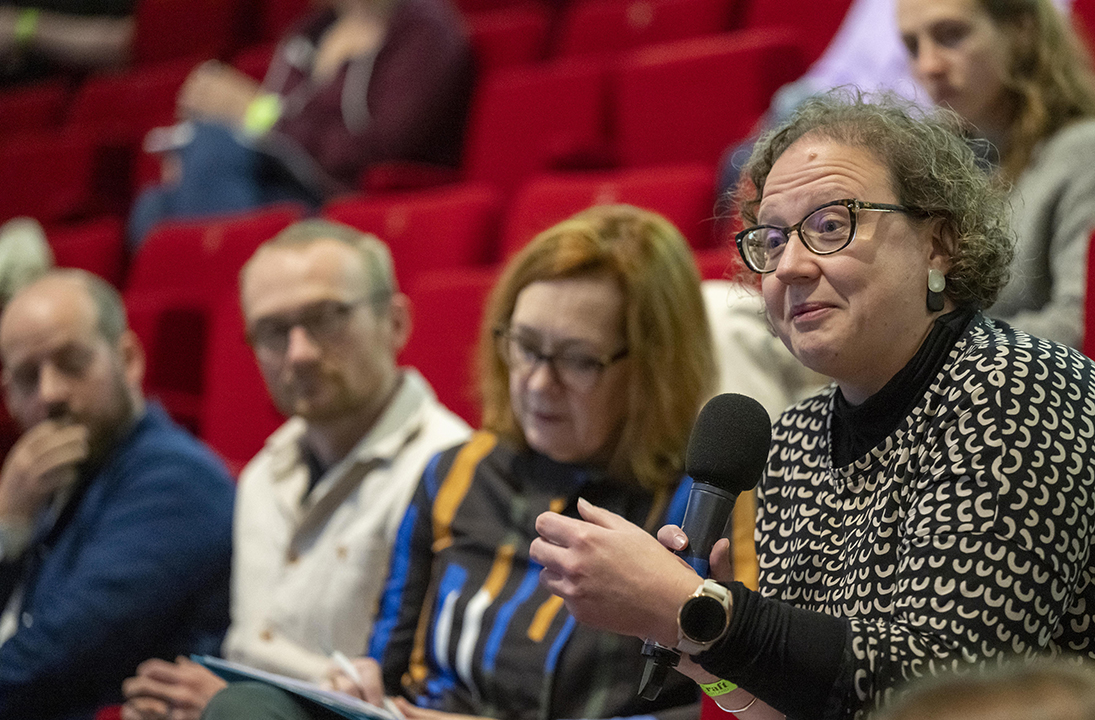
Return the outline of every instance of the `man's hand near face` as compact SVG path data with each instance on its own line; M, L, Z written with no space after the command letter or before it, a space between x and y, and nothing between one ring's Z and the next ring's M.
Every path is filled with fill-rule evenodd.
M57 491L71 484L77 477L77 465L87 458L89 450L87 428L82 425L47 419L30 428L13 446L0 469L0 519L12 523L32 523L37 514Z

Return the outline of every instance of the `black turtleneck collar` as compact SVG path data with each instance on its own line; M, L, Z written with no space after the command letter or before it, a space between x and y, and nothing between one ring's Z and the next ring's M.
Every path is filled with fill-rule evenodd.
M929 334L912 359L877 392L858 406L851 405L838 388L835 396L831 423L830 448L833 467L842 467L860 458L892 434L928 389L944 364L951 349L976 314L976 308L964 307L953 311L936 319Z

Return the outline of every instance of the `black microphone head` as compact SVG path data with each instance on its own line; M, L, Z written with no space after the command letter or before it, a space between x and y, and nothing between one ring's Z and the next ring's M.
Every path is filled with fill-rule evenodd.
M724 393L716 396L707 402L701 410L691 433L687 450L685 470L696 482L705 483L733 493L739 493L753 488L759 479L765 465L771 441L771 421L767 412L755 399L737 393Z

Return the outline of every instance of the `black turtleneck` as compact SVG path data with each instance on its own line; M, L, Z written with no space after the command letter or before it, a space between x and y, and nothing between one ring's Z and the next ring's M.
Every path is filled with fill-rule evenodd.
M839 389L835 396L831 423L830 448L833 467L841 467L849 464L864 455L893 433L929 388L944 364L950 351L977 312L975 308L965 306L936 319L928 336L912 359L880 390L858 406L850 404Z

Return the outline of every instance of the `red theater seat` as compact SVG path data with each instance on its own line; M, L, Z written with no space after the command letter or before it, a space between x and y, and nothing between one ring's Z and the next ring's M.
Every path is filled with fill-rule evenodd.
M124 296L132 327L144 344L148 367L144 387L149 394L160 398L176 420L197 432L204 390L203 370L212 308L223 297L236 298L238 272L260 244L303 215L297 205L284 205L244 214L210 219L200 222L165 223L152 231L133 259Z
M412 287L417 276L428 270L487 265L494 261L497 253L497 239L501 202L498 192L488 186L480 184L460 184L436 189L384 196L348 198L330 203L323 210L324 217L373 233L386 242L391 250L398 280L404 290Z
M234 56L231 64L237 69L260 82L264 79L276 48L276 43L269 43L246 47Z
M505 193L511 192L530 175L548 170L603 167L610 162L606 122L606 70L603 62L591 59L576 59L501 70L484 79L477 89L470 117L464 156L465 178L471 181L493 183Z
M147 130L156 125L170 124L175 121L176 101L179 89L194 65L190 60L182 60L139 69L125 74L93 76L84 82L75 94L65 122L71 127L97 131L108 138L139 142Z
M46 225L82 217L92 209L95 145L93 138L73 134L50 131L37 131L11 136L0 143L0 221L21 215L33 216Z
M743 0L745 4L743 15L743 29L752 29L784 27L789 26L800 30L799 43L802 53L801 61L807 66L811 64L820 56L835 34L851 4L851 0Z
M771 96L781 85L798 77L804 69L798 49L798 34L792 30L774 29L727 33L722 35L663 44L625 54L614 80L616 134L620 159L625 167L688 162L700 162L714 165L726 147L747 137L770 103Z
M694 248L712 247L714 187L714 170L709 166L700 164L636 169L596 173L540 176L527 183L513 198L504 223L502 246L503 256L511 256L538 233L590 205L623 203L635 205L661 213L682 232Z
M213 308L204 367L204 390L200 412L200 433L203 439L221 455L235 475L260 450L265 440L284 420L271 401L251 350L246 341L244 326L237 297L225 296Z
M125 274L124 230L122 221L115 217L103 217L72 225L48 228L47 236L57 266L79 268L94 273L121 289Z
M133 259L127 282L127 290L166 289L234 290L239 270L259 245L287 226L303 217L303 208L293 203L287 203L244 213L219 216L196 220L165 222L153 228Z
M259 39L268 42L275 42L281 38L283 34L308 12L310 8L310 0L257 0L259 19Z
M68 97L68 90L65 84L59 81L50 81L19 88L5 89L0 92L0 137L23 131L49 129L59 124L62 111Z
M140 0L136 4L136 26L133 44L133 60L140 66L181 58L200 60L221 57L231 48L240 11L238 0Z
M466 18L471 43L480 81L489 73L502 68L529 64L543 59L552 14L542 5L528 4L469 14Z
M127 211L135 183L133 169L145 134L154 127L174 124L176 120L176 100L179 89L194 65L194 61L182 60L138 69L123 75L107 75L90 77L75 94L65 122L66 132L85 135L96 142L95 173L97 194L107 205L107 210L121 214Z
M414 321L411 338L400 359L403 364L415 366L431 384L442 402L474 427L478 427L481 421L474 366L480 320L487 297L497 277L497 270L493 268L464 268L422 273L410 290Z
M583 0L567 7L563 16L553 53L554 57L570 57L584 55L613 53L656 43L679 40L723 32L729 29L731 0Z

